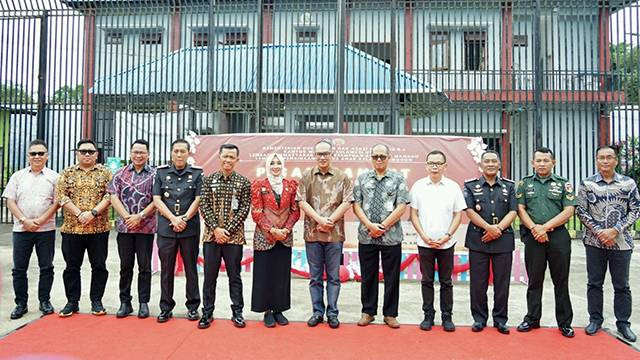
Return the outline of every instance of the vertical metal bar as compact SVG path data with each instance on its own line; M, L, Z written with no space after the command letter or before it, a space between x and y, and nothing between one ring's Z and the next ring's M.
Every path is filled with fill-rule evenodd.
M216 1L209 1L208 6L208 17L207 54L207 107L206 105L207 112L211 113L213 111L212 107L213 103L214 83L215 79L214 78L215 74L213 61L214 61L215 42L214 37L214 29L213 24L215 20L215 11L214 9Z
M336 83L334 96L335 100L334 128L334 132L341 133L343 132L342 125L343 127L344 103L345 99L344 88L345 62L345 39L343 35L345 31L345 0L338 0L337 15L337 26L338 30L337 35L338 45L336 49Z
M255 88L256 86L255 95L255 132L261 132L262 110L262 76L263 54L263 32L264 20L262 15L263 5L263 0L257 0L257 13L258 19L257 30L256 69Z
M397 38L396 40L397 32L396 28L397 26L397 0L392 0L391 8L392 14L391 20L390 49L390 104L390 114L389 129L385 129L386 134L392 133L395 134L397 121L396 112L397 103L396 92L396 80L397 58Z
M535 58L534 69L535 84L534 91L534 148L542 147L542 95L544 70L543 65L543 57L541 39L541 0L535 0L535 7L533 20L534 52L534 60Z
M39 56L38 92L37 126L37 138L44 139L46 128L45 120L46 121L45 107L46 99L47 65L47 55L48 49L47 45L48 39L48 27L49 11L44 11L40 19L41 24L40 31Z

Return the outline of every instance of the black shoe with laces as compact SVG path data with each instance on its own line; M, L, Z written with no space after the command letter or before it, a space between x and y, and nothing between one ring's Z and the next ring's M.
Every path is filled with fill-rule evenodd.
M91 312L93 315L100 316L104 315L107 313L101 301L99 300L95 301L92 301L91 306Z

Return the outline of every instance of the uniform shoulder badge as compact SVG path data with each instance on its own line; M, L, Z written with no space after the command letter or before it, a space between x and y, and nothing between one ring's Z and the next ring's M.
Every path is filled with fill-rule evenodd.
M167 164L164 164L162 165L157 166L156 170L157 169L166 169L170 167L171 166Z
M200 166L196 165L191 165L191 168L194 169L198 170L202 170L204 169Z
M501 180L502 180L509 183L514 184L515 184L515 181L511 179L507 178L501 178Z
M473 181L477 181L480 179L478 178L471 178L464 181L466 183L475 182Z
M573 187L571 183L570 182L566 182L564 185L565 191L568 193L572 194L573 192Z

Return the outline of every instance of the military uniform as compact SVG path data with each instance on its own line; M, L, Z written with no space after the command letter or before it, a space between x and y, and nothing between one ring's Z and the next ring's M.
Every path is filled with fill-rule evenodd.
M186 307L190 310L196 310L200 304L200 300L197 269L197 260L199 251L200 219L198 213L188 220L185 230L181 232L175 232L170 221L158 212L157 231L157 238L158 252L161 263L161 294L160 307L162 311L171 311L175 305L173 298L174 274L176 256L179 250L184 263L187 283L186 288ZM172 213L178 217L184 216L196 197L200 194L202 182L202 168L188 165L183 169L178 171L173 165L158 166L153 188L153 196L161 196L162 200Z
M481 240L485 230L473 223L469 223L464 244L469 250L470 273L471 277L470 288L470 302L471 312L475 322L485 325L488 319L487 293L490 267L493 271L494 295L494 307L492 313L494 324L507 324L507 309L512 263L512 253L514 249L514 233L511 226L506 227L499 238L486 243ZM468 209L472 209L489 224L497 225L510 211L517 211L517 203L515 195L515 183L511 180L498 177L493 185L489 184L483 176L465 182L463 192Z
M531 324L539 324L541 313L541 302L545 273L548 261L551 276L554 286L556 309L556 319L559 327L570 327L573 315L568 286L571 251L570 235L564 225L556 228L547 233L549 241L544 243L536 241L530 230L521 224L521 238L525 245L525 264L529 279L527 294L527 303L528 311L524 320ZM573 206L577 205L572 185L563 177L553 174L545 178L540 178L536 173L524 178L518 183L516 195L519 204L526 206L526 211L535 224L542 225L560 213L566 206Z

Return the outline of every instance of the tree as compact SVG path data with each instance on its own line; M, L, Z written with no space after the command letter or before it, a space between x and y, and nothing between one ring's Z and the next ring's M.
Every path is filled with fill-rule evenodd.
M610 81L612 90L624 90L627 104L639 104L639 91L640 79L639 75L640 65L640 47L625 43L620 43L611 46L612 75Z
M638 183L640 183L640 140L636 137L630 137L618 143L620 160L618 171L634 179Z
M31 104L35 102L32 96L20 85L9 83L5 84L0 84L0 104Z
M83 97L83 85L78 85L72 89L70 86L65 85L56 90L50 100L50 104L60 104L58 105L67 104L81 104Z

